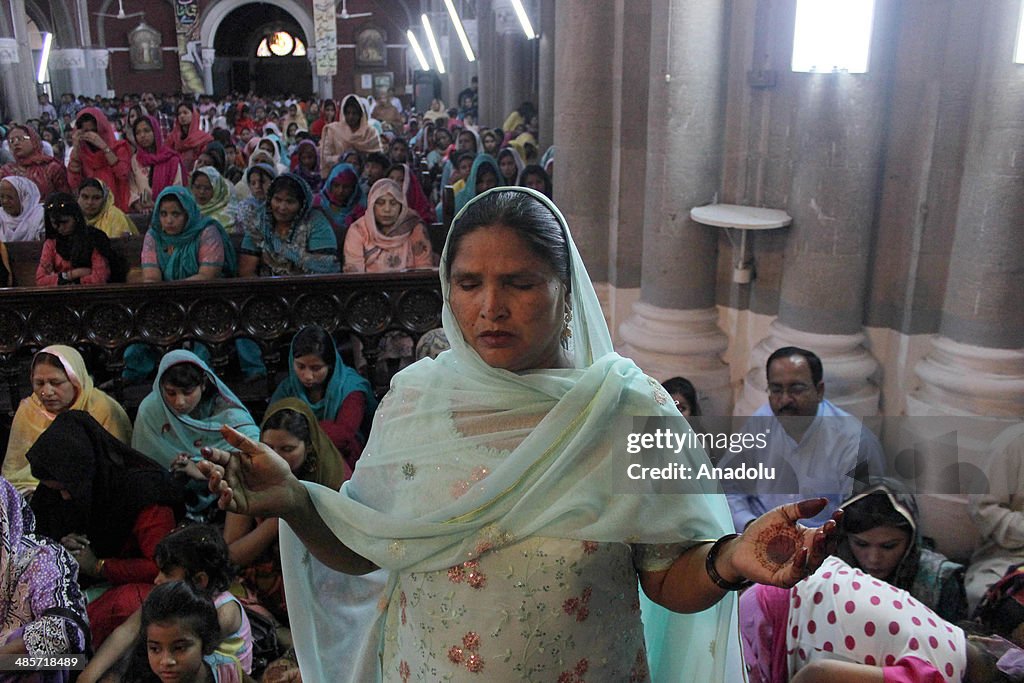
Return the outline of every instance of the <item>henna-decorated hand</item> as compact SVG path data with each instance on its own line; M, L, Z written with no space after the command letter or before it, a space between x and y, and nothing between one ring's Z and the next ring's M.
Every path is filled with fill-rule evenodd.
M283 516L293 509L304 492L304 488L293 475L287 462L267 445L252 440L225 424L220 430L227 442L240 450L230 453L218 449L202 448L201 455L206 459L196 464L200 471L208 478L211 492L219 494L218 504L220 508L242 514L272 517Z
M819 498L783 505L764 514L749 524L741 536L723 548L718 560L718 569L728 581L741 577L760 583L789 588L816 570L831 552L836 540L837 524L843 512L838 509L822 527L810 528L803 526L797 520L816 516L827 504L827 499Z

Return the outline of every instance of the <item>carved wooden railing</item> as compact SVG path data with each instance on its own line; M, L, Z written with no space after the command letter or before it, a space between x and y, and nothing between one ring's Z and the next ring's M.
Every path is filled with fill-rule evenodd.
M369 376L379 394L384 392L396 367L378 367L379 343L384 334L395 330L409 335L415 343L422 333L439 326L442 299L436 270L405 273L226 279L213 281L183 281L163 283L0 289L0 377L11 409L17 405L26 384L25 359L44 345L59 343L75 346L94 359L100 357L113 381L111 391L116 398L123 399L122 373L124 348L134 343L145 343L164 351L190 341L201 342L210 350L213 367L222 377L236 339L250 338L260 346L271 378L287 361L287 347L295 331L308 324L320 324L342 342L354 336L361 342Z

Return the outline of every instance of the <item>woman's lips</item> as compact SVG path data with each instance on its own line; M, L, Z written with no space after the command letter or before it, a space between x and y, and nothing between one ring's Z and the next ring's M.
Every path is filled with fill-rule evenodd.
M512 333L501 331L490 331L479 334L478 339L482 345L491 348L503 348L509 346L514 342L516 338Z

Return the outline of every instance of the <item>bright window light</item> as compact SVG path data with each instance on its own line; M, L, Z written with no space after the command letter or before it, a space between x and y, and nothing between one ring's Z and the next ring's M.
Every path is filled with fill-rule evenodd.
M1022 3L1022 10L1020 19L1019 19L1015 53L1014 58L1014 62L1020 64L1024 64L1024 3Z
M430 67L425 55L414 33L410 30L407 30L407 38L420 65L420 69L423 71L429 71Z
M868 71L869 55L873 21L874 0L797 0L792 67L793 72L831 73L835 72L864 73Z
M439 74L445 74L445 69L438 44L433 31L427 14L422 14L421 19L436 66Z

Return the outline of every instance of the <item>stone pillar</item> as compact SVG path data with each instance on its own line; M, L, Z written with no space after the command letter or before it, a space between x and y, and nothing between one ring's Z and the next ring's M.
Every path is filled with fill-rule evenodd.
M110 55L107 49L103 48L85 49L86 56L88 80L83 82L84 93L89 95L100 94L106 94L108 89L107 74Z
M478 0L476 8L477 15L477 36L478 113L481 124L487 127L500 126L503 120L498 101L498 91L496 81L497 40L496 21L491 8L491 0ZM447 105L448 100L446 95L445 100ZM457 96L457 92L452 95Z
M751 353L749 369L736 408L736 415L748 414L767 400L764 361L778 346L793 345L809 349L822 357L827 399L856 416L865 417L878 414L880 393L873 380L879 365L864 345L863 319L883 153L894 50L893 28L900 9L887 4L876 7L870 70L863 74L831 74L783 73L781 86L793 101L791 107L778 112L789 119L792 154L787 210L794 220L788 230L778 316L771 333Z
M38 104L35 85L36 79L35 67L29 46L27 28L27 16L25 10L25 0L11 0L8 6L11 12L9 30L6 38L0 38L0 79L3 83L3 95L7 116L21 122L38 115Z
M80 48L71 48L51 51L49 68L51 72L55 96L65 91L77 94L82 92L82 85L86 70L86 60L85 51Z
M555 77L555 0L540 0L538 60L538 79L537 83L538 97L537 105L539 117L539 151L541 155L554 141L554 94L556 86Z
M908 415L972 415L1024 417L1024 263L1024 236L1021 232L1021 217L1024 213L1024 123L1019 114L1024 108L1024 91L1021 87L1020 67L1008 58L1013 54L1020 3L1003 0L977 6L985 14L977 46L983 48L973 92L969 135L960 190L955 232L939 334L930 353L916 367L920 387L907 399Z
M724 112L723 99L727 5L716 0L694 0L675 3L651 3L648 136L658 144L647 144L646 166L649 179L644 206L641 300L634 305L631 317L621 325L622 353L634 359L646 372L661 380L677 374L688 377L698 389L704 413L712 415L729 415L732 397L728 367L721 359L729 340L717 327L718 314L715 305L715 268L718 238L713 229L694 223L689 217L690 208L711 202L719 191ZM560 144L557 164L562 167L563 148ZM562 175L556 188L571 180Z
M216 48L202 47L202 61L204 92L207 94L212 95L214 91L213 78L213 69L216 56ZM313 52L312 47L309 52Z
M615 7L613 3L596 3L585 0L558 0L556 7L555 71L559 76L558 87L554 94L554 109L557 113L554 124L554 142L559 151L556 163L561 168L575 171L560 174L554 188L554 199L568 221L591 278L596 283L606 283L608 279L608 254L611 186L613 105L608 89L613 77L609 38L615 26Z

